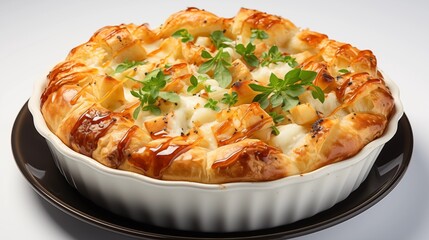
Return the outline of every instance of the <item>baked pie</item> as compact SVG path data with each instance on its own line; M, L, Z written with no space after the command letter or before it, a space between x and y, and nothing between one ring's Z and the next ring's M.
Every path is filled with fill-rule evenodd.
M139 173L156 179L215 183L268 181L313 171L322 167L354 156L368 143L382 135L394 110L394 100L377 67L376 56L369 50L360 50L348 44L329 39L327 35L297 27L287 19L258 11L242 8L233 18L224 18L198 8L189 8L172 15L158 28L152 29L147 25L124 24L104 27L96 32L87 42L71 50L66 59L54 67L48 75L46 88L41 96L41 111L50 130L72 149L112 168Z

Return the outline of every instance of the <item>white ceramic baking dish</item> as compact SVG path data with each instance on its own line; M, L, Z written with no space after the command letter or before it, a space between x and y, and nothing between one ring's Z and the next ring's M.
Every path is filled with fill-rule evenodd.
M294 176L268 182L249 183L205 184L191 182L158 180L134 173L108 168L94 160L70 149L48 129L40 110L40 97L47 81L43 79L35 84L34 92L29 102L29 108L33 116L36 129L47 141L58 167L69 183L77 189L80 193L99 205L117 214L142 222L164 227L185 230L217 232L247 231L273 227L283 225L306 218L331 207L344 199L364 181L377 157L386 142L393 137L397 129L398 122L403 113L403 108L399 98L399 88L385 75L386 83L390 88L395 99L395 111L383 136L370 143L352 158L326 166L310 173Z

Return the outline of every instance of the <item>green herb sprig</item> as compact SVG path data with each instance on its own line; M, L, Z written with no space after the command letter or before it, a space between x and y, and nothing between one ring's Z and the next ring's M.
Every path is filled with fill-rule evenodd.
M350 72L348 69L341 69L337 71L340 73L343 74L351 73Z
M231 66L231 57L228 52L224 52L222 47L220 48L215 56L213 56L207 51L203 50L201 56L209 60L200 65L198 72L201 73L206 73L211 70L214 69L214 74L213 78L219 82L219 87L226 88L230 84L232 80L232 76L228 68Z
M213 86L209 85L205 85L204 89L206 93L210 93L214 91L214 90L210 88Z
M173 92L169 92L161 91L167 84L168 76L164 75L163 71L160 69L156 69L151 72L145 77L143 81L132 79L139 82L143 85L140 89L136 90L131 90L131 94L135 97L139 99L140 103L138 107L134 110L133 114L133 118L136 119L141 111L149 111L156 115L160 115L161 111L158 105L156 105L159 98L163 99L170 102L179 102L180 98L177 94Z
M324 93L320 87L314 85L313 81L317 75L317 73L313 71L301 70L299 67L288 72L284 77L284 79L279 78L273 73L271 74L268 85L266 86L255 84L249 84L249 86L253 91L262 92L254 97L253 102L259 102L261 107L265 109L270 105L274 108L280 106L285 111L287 111L298 104L299 100L298 96L302 94L306 89L308 87L310 87L313 97L323 103L325 98Z
M283 115L279 114L276 112L270 112L269 114L272 118L275 124L277 124L283 122L285 118Z
M268 39L269 37L269 36L265 31L258 29L252 29L251 32L250 41L252 42L256 39L261 39L259 40Z
M259 40L267 39L270 37L269 36L265 31L257 29L252 29L251 32L250 42L245 46L243 44L239 44L235 46L235 51L240 55L241 55L248 65L252 66L253 67L257 67L259 64L259 59L255 56L254 52L256 48L256 47L252 42L256 39L261 39Z
M276 64L280 62L282 62L287 63L290 67L294 68L299 65L298 64L294 58L290 56L284 56L279 50L277 46L272 46L269 50L268 52L264 52L262 55L261 67L262 66L267 66L272 63Z
M250 42L249 42L246 47L242 44L240 44L236 45L235 49L237 53L241 55L246 62L248 64L253 67L257 67L259 65L259 61L257 57L254 54L254 52L256 48L257 47Z
M189 93L193 93L196 89L197 90L201 83L209 79L210 78L206 75L198 75L197 77L193 75L190 78L190 84L187 89L188 94Z
M233 91L232 90L231 94L225 93L223 98L221 100L222 103L226 104L230 107L237 103L238 99L238 95L237 92Z
M189 42L194 40L194 39L193 35L190 34L187 29L181 29L177 31L172 34L172 37L177 38L181 38L181 41L184 43Z
M217 49L229 47L231 46L232 40L225 36L224 35L223 31L218 30L211 33L210 38L213 44L214 44Z
M128 69L133 68L138 66L143 65L147 63L146 61L133 61L125 60L125 61L117 65L117 67L115 69L115 74L124 72L125 71Z
M188 86L187 91L188 92L192 92L197 88L199 83L197 77L196 78L193 74L190 79L190 84L192 85Z
M271 125L272 133L273 134L276 136L278 136L280 133L279 129L274 125L272 127Z
M220 109L218 105L217 107L218 101L215 100L211 98L209 98L207 102L204 106L206 108L207 108L211 109L215 111L219 111Z
M269 114L272 118L274 122L274 124L272 127L271 125L272 133L273 134L276 136L280 134L280 132L276 125L284 121L285 118L286 117L281 114L279 114L276 112L269 112Z

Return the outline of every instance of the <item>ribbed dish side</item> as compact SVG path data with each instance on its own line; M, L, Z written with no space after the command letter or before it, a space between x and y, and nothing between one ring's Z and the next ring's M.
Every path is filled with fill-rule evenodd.
M278 226L290 223L313 215L331 207L336 203L344 199L354 190L358 187L367 176L373 164L384 145L377 146L362 159L362 154L356 159L341 162L302 176L297 176L268 183L254 184L226 184L215 187L207 185L184 183L168 183L161 181L145 179L135 174L108 169L100 164L76 153L67 147L47 128L39 108L40 104L39 97L44 86L42 81L35 85L35 90L29 102L29 108L34 118L36 128L47 141L55 160L57 166L68 182L84 195L99 205L117 214L154 225L185 230L226 232L233 231L246 231ZM403 112L402 105L399 100L399 92L397 86L386 77L395 98L396 112L392 118L387 131L390 140L396 130L396 125Z
M158 186L121 176L111 176L99 170L95 170L78 160L69 159L60 153L48 142L59 167L69 183L94 202L115 213L139 221L161 226L185 230L214 231L228 232L233 231L246 231L278 226L286 224L309 217L331 207L348 196L355 186L359 186L368 173L368 170L380 152L382 146L373 150L366 159L357 162L353 165L328 173L323 176L294 184L272 188L251 190L247 189L220 189L211 191L177 186L164 186L162 191Z

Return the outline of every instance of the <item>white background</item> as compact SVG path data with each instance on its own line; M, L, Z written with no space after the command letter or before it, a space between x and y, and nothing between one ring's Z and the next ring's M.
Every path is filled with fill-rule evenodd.
M349 2L336 0L312 1L276 1L272 0L254 1L176 1L172 0L130 1L107 0L97 1L45 1L1 0L0 5L0 80L1 84L0 101L1 105L0 118L0 239L130 239L124 236L89 225L69 216L47 203L34 192L15 164L11 149L11 132L13 123L20 109L31 95L33 82L45 76L53 65L62 60L71 48L88 40L92 33L103 26L124 23L148 23L155 28L171 14L192 5L208 10L220 16L233 17L241 6L257 9L288 18L298 26L327 34L330 38L349 43L361 49L371 49L377 57L379 65L400 87L402 101L413 128L415 144L411 163L404 177L395 189L376 205L356 217L328 229L297 238L301 240L361 239L399 239L420 240L429 239L429 170L427 138L429 134L429 59L429 1L378 1L362 0Z

